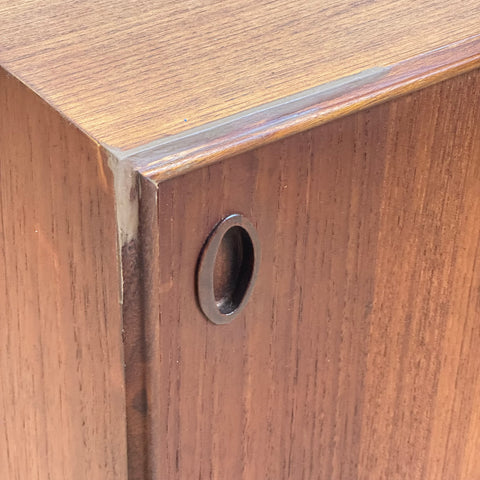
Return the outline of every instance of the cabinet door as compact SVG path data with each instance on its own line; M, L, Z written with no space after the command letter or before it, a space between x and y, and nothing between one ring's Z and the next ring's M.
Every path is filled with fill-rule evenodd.
M157 479L348 479L480 479L480 376L480 273L480 73L476 71L157 185L142 181L141 240L124 251L128 422L131 478ZM220 220L235 212L246 216L256 228L263 253L252 295L242 312L228 325L216 325L205 318L198 304L195 280L198 258L209 233Z

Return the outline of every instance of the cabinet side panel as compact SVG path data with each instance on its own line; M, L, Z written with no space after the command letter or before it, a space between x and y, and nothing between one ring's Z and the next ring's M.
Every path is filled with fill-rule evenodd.
M14 78L0 70L0 423L0 478L9 480L126 479L125 406L115 212L111 175L94 143Z
M478 459L480 423L477 409L480 402L480 278L478 274L480 224L480 73L476 71L163 183L143 198L143 331L131 330L142 337L138 366L143 377L132 378L129 406L138 417L135 447L146 454L145 475L149 479L265 479L272 480L355 479L470 480L480 478ZM204 241L218 221L232 213L242 213L255 224L263 250L257 284L244 311L230 325L215 325L205 320L196 302L195 269ZM135 353L135 341L126 346Z

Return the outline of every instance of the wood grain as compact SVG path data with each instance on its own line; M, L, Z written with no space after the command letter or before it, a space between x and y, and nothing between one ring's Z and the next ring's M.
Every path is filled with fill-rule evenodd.
M114 151L115 156L131 163L136 170L156 182L209 165L231 156L312 128L332 120L361 110L467 72L480 66L480 35L451 45L444 48L414 57L385 69L374 69L320 86L292 97L280 99L271 103L203 126L138 148L122 152Z
M119 297L119 273L117 260L115 206L111 175L97 146L15 78L0 70L0 427L0 478L7 480L126 479L125 397Z
M134 274L126 277L126 293L143 292L126 318L127 397L130 479L357 479L480 480L479 356L480 280L478 273L480 234L480 74L478 70L403 97L156 185L144 177L141 181L140 238L124 256ZM206 237L221 218L238 211L255 223L262 247L262 262L253 295L242 314L228 326L215 326L203 318L195 298L195 265Z
M315 1L311 0L255 2L251 0L228 2L209 0L163 1L59 0L29 0L17 1L1 0L0 64L22 80L87 133L105 144L124 150L165 137L372 67L390 65L480 33L480 4L477 0L451 1L439 0Z

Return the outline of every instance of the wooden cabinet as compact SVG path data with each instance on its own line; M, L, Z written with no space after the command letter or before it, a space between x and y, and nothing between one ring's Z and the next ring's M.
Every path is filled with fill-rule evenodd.
M480 479L480 273L480 8L476 2L312 2L161 2L59 1L49 5L33 0L1 5L3 27L0 38L0 354L0 479L258 480Z

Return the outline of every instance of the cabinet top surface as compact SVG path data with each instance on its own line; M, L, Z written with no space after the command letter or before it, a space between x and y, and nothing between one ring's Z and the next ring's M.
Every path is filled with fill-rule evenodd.
M386 66L480 33L480 2L476 0L455 1L437 0L361 0L310 0L257 2L250 0L221 1L197 0L174 1L92 0L0 0L0 64L38 93L69 119L98 141L121 150L128 150L302 91L377 66Z

